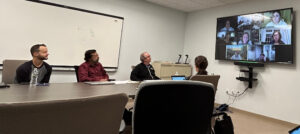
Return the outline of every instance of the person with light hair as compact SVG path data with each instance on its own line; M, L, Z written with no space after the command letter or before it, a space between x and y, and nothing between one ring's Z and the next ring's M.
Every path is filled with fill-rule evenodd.
M141 52L140 59L141 63L135 66L131 73L130 78L133 81L137 81L150 80L154 80L161 79L155 75L155 71L153 67L150 63L151 61L151 57L149 53L147 52L143 52L142 54Z

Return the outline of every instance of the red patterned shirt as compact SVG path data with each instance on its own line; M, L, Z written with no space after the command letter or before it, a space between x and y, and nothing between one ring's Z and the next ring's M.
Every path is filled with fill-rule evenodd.
M100 81L102 79L106 79L108 80L109 78L106 72L101 64L102 63L96 63L95 65L91 65L87 62L82 63L79 67L78 72L79 81L81 82L88 81Z

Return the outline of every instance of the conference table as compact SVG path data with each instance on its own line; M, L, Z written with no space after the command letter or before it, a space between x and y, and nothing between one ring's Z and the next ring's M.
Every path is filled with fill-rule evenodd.
M12 84L7 88L0 88L0 103L15 103L34 102L41 101L62 100L73 99L90 97L95 96L102 96L120 93L124 93L131 97L135 96L139 83L127 83L108 85L91 85L83 83L51 83L46 86L36 86L24 85Z

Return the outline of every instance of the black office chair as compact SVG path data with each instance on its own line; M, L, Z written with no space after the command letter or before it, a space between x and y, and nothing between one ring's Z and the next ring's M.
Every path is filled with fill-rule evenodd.
M207 134L211 133L211 120L213 112L214 102L214 98L215 94L213 85L209 83L197 81L160 81L146 81L142 83L139 87L135 101L133 117L133 134L152 134L157 133L166 134Z
M78 72L79 66L75 65L74 67L77 80L78 83L79 81Z

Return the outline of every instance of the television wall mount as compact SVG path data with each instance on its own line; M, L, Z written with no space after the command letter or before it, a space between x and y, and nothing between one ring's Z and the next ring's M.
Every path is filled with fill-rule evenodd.
M253 81L257 81L257 79L255 78L253 78L253 68L256 67L264 67L264 64L262 63L257 62L241 61L237 61L239 62L234 62L234 65L245 66L249 67L248 68L248 70L244 70L242 69L239 71L248 73L248 78L246 77L236 77L237 80L243 81L247 81L248 83L248 88L252 88Z

